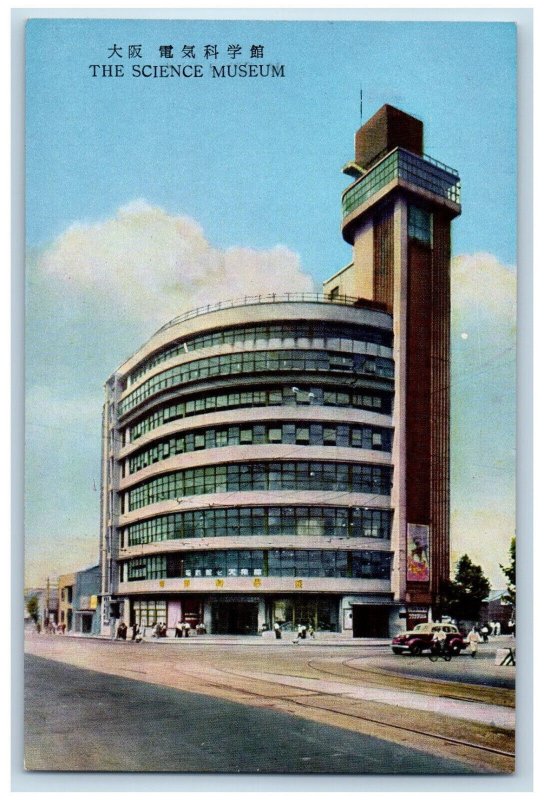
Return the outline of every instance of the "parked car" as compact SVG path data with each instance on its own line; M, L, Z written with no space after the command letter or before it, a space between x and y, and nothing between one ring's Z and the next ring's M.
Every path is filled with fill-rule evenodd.
M432 641L436 633L442 630L446 633L446 640L453 654L458 655L461 651L467 647L467 642L465 642L463 633L454 625L450 623L441 623L429 622L416 625L413 630L407 632L399 635L393 638L391 645L393 653L400 654L407 652L413 655L418 655L425 651L430 650Z

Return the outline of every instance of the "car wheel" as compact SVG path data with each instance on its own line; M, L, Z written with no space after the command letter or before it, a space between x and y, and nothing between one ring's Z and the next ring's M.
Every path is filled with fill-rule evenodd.
M402 650L397 648L392 648L392 650L393 654L397 655L401 655L402 654Z
M459 656L460 654L461 649L459 645L453 645L451 648L451 652L453 656Z
M415 656L417 656L421 655L422 651L422 646L420 642L414 642L410 647L410 653Z

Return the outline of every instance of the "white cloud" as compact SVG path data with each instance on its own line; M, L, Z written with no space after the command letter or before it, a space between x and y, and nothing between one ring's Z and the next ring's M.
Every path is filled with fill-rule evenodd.
M480 565L495 585L504 585L504 578L498 564L507 562L510 540L515 530L515 415L516 381L515 362L516 330L516 274L514 269L501 263L490 253L478 253L456 257L452 261L452 399L451 528L453 561L465 552Z
M452 332L454 339L462 333L468 334L468 339L482 321L494 319L503 335L512 335L515 327L516 305L516 275L514 269L501 263L496 257L488 253L478 253L455 257L452 261Z
M161 325L187 308L240 296L274 292L306 292L315 290L312 278L303 272L298 255L281 245L268 250L261 250L235 247L224 250L213 247L196 221L188 217L174 215L138 199L120 208L113 218L93 224L75 223L40 254L37 265L43 275L57 280L69 295L91 298L99 305L105 303L126 321L131 319Z

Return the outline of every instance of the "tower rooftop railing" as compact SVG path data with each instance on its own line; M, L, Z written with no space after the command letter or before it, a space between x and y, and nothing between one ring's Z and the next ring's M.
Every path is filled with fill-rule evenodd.
M342 198L342 209L344 218L351 214L356 208L364 203L385 186L394 180L399 179L455 204L459 205L461 184L458 171L426 155L419 156L401 148L396 148L384 157L344 191Z
M387 311L385 304L376 301L345 295L337 295L333 297L322 293L311 293L307 292L299 293L287 292L289 293L274 293L254 295L205 305L191 309L177 316L161 327L156 333L166 330L177 324L201 315L232 308L264 304L287 303L304 303L335 304L365 308L378 311Z

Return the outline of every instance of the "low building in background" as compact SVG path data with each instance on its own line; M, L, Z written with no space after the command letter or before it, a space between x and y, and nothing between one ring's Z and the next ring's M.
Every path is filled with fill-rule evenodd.
M100 630L99 616L97 611L100 586L100 569L98 565L87 569L60 576L58 580L59 608L59 616L58 621L60 625L66 625L66 633L98 634Z
M57 587L53 586L49 586L49 588L25 588L24 593L24 617L25 627L34 627L34 622L31 617L27 606L28 602L32 597L36 597L38 609L38 623L42 628L48 623L56 623L58 619L58 596Z
M512 624L515 620L515 611L512 605L508 600L509 594L508 589L499 589L491 590L489 595L483 602L480 611L480 623L500 623L500 632L504 634L512 632Z
M74 618L73 613L73 602L76 577L76 572L60 575L58 581L58 589L59 605L58 622L61 626L65 625L68 632L72 631Z

